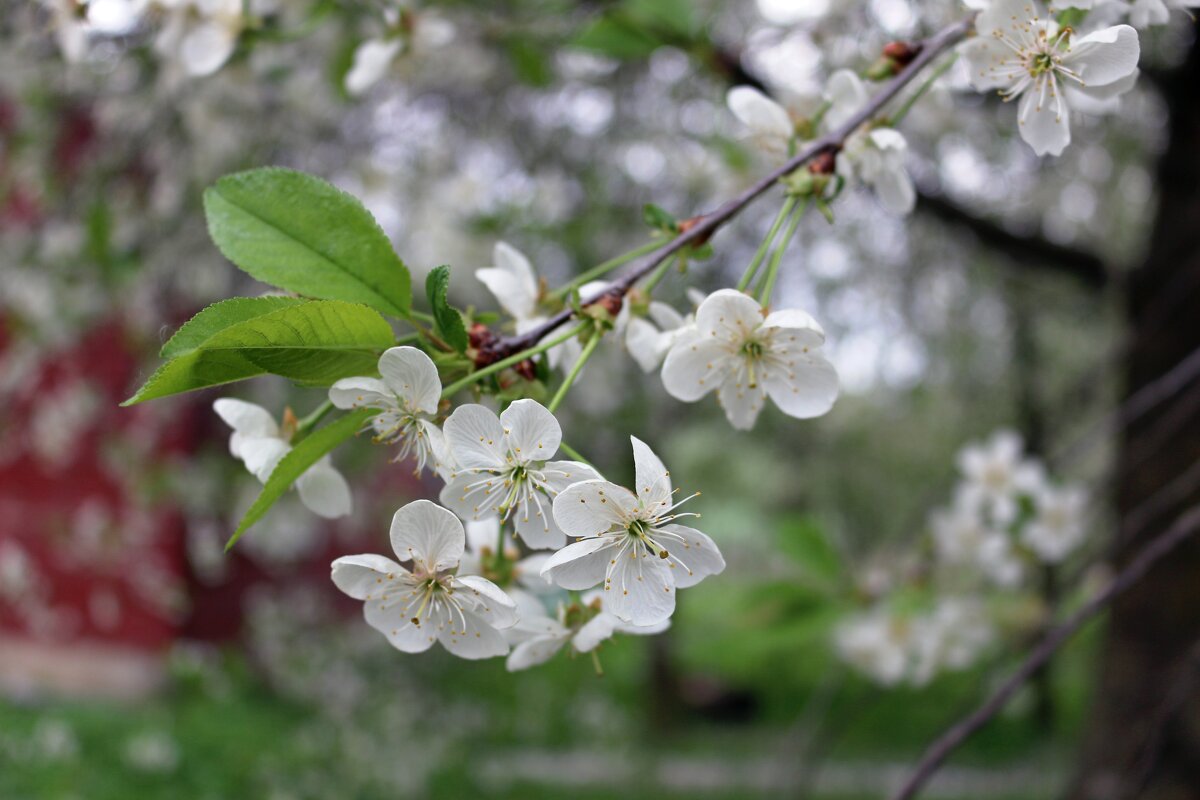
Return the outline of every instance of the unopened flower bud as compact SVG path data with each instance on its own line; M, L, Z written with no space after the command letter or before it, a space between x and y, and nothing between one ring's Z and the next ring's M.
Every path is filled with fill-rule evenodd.
M525 359L517 364L514 368L514 371L527 381L534 381L537 377L537 371L535 362L531 359Z

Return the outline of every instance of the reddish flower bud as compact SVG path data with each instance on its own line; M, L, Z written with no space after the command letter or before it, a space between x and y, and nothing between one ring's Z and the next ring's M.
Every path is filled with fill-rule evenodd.
M705 217L703 214L680 221L678 225L680 233L686 233L704 221ZM707 243L711 239L712 231L696 238L692 243L697 246L701 246Z
M902 67L907 65L917 56L920 51L920 47L907 42L893 41L885 45L882 52L885 57L895 62L897 66Z
M514 367L514 371L527 381L532 381L536 380L537 376L536 364L531 358L520 362Z

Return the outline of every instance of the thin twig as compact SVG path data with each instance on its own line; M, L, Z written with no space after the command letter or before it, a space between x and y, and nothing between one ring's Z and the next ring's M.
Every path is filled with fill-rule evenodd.
M904 784L891 796L891 800L910 800L927 783L953 752L990 721L1022 686L1051 658L1056 651L1089 621L1100 613L1116 598L1142 579L1153 566L1191 536L1200 525L1200 503L1181 514L1169 528L1146 545L1112 581L1109 585L1061 624L1050 631L1010 677L977 709L949 729L928 748Z
M840 127L810 143L793 157L715 211L696 218L696 223L595 296L587 298L582 305L590 305L607 296L622 297L641 279L666 260L688 247L708 240L723 225L784 178L823 154L836 154L859 127L872 119L933 60L964 38L972 28L975 14L970 14L918 44L918 55L892 79L861 109ZM541 325L524 334L503 339L494 348L496 355L501 358L528 348L569 320L575 311L567 307Z

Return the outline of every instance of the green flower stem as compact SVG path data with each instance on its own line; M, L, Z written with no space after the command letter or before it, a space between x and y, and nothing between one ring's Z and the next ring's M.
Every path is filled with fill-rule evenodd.
M590 326L592 322L586 322L553 339L544 341L534 346L475 371L456 382L445 388L442 393L442 398L449 398L462 389L473 384L483 378L515 365L526 359L546 351L567 341L580 333L586 328Z
M581 354L549 403L547 409L552 413L557 409L582 370L585 364L589 360L603 336L596 330L588 340Z
M326 400L321 405L308 415L299 421L295 432L292 437L291 444L295 445L309 434L314 427L329 413L333 410L334 406L330 400Z
M888 121L890 126L897 126L909 112L916 102L927 93L937 79L947 72L957 60L958 54L954 52L940 64L931 71L927 79L907 98L896 112L890 116Z
M797 201L795 197L788 196L785 201L770 229L743 275L737 286L738 291L745 291L751 284L769 248L787 217L794 207Z
M771 257L767 270L762 279L758 293L760 304L766 306L770 299L778 274L783 255L795 234L809 204L808 197L793 213L789 224Z
M574 289L590 281L600 277L638 257L646 254L661 247L663 243L657 240L645 244L633 250L604 262L588 270L572 279L562 286L549 293L549 297L557 299L564 297Z
M417 331L397 338L395 344L398 346L411 344L420 341L421 337L421 332Z
M427 324L432 325L436 323L435 319L431 314L414 309L410 309L410 318L413 319L425 322Z

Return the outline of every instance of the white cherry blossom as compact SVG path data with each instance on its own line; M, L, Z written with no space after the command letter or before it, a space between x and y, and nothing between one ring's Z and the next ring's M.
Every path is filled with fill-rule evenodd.
M1061 562L1083 542L1086 532L1087 494L1078 487L1056 488L1046 486L1039 489L1034 498L1036 513L1023 530L1021 540L1043 562L1052 564Z
M368 624L385 635L391 645L406 653L424 652L437 641L451 653L466 659L480 659L507 654L509 646L501 631L517 622L516 604L497 586L483 577L457 574L465 543L464 527L455 515L427 500L417 500L396 511L390 529L391 544L401 564L381 555L367 554L340 557L332 563L331 578L338 588L351 597L364 601L364 616Z
M539 597L554 590L553 586L543 579L540 573L549 554L541 552L522 557L519 549L506 531L502 543L500 534L502 523L497 515L480 520L468 520L465 525L467 547L460 566L460 570L473 574L481 574L499 585L514 601L522 618L526 616L527 608L542 614L546 613ZM502 576L488 573L500 546L507 567Z
M695 327L676 339L663 365L662 380L669 395L686 402L696 402L714 390L732 426L743 431L752 428L768 396L785 414L797 418L810 418L828 413L838 395L838 377L833 365L820 354L825 332L807 313L797 310L782 310L767 314L755 300L734 289L722 289L710 295L697 309Z
M949 596L938 598L935 608L912 621L911 647L912 655L910 682L917 687L927 685L939 672L963 670L972 666L987 647L993 642L995 634L980 602L974 598Z
M556 618L548 616L543 609L540 615L535 613L524 615L511 630L510 640L515 639L513 649L505 663L509 672L527 669L547 662L569 643L575 653L590 653L615 634L653 635L665 630L671 625L669 620L646 626L629 625L603 609L603 592L595 591L583 594L581 602L568 605L560 604Z
M976 90L998 90L1005 100L1019 100L1018 121L1020 135L1038 155L1060 155L1070 141L1069 113L1072 106L1088 111L1130 89L1136 79L1140 49L1137 31L1128 25L1116 25L1077 37L1072 28L1059 26L1051 17L1045 16L1036 0L993 0L978 16L975 23L977 35L962 46L970 79Z
M605 608L624 622L640 626L656 624L668 619L675 609L675 589L693 586L707 576L721 573L726 565L715 543L704 533L676 522L680 518L698 515L676 510L686 500L674 501L670 477L661 460L640 440L631 436L636 471L634 492L599 478L572 484L560 493L554 503L554 517L562 531L580 540L551 555L543 569L542 576L565 589L583 590L603 583Z
M213 74L223 66L235 50L238 39L246 23L243 12L243 0L158 0L158 4L166 10L166 19L155 42L155 49L164 57L177 63L189 77L201 77Z
M1185 11L1200 7L1200 0L1133 0L1129 5L1129 23L1137 28L1167 24L1170 20L1170 14L1172 10Z
M898 685L906 676L909 666L910 626L884 608L876 608L869 612L850 617L842 622L835 631L835 647L842 660L884 687Z
M339 409L371 408L379 411L371 420L371 426L378 441L400 445L397 462L413 457L418 475L428 466L439 473L449 469L449 460L442 431L429 419L437 414L442 388L437 368L427 354L417 348L405 346L391 348L381 355L378 365L381 378L353 377L339 380L329 390L330 401Z
M522 399L513 403L499 416L482 405L470 404L459 406L446 421L444 429L448 451L455 464L441 495L441 502L467 520L478 521L494 516L512 520L517 534L524 543L533 549L550 549L562 547L566 540L551 514L551 504L560 491L575 482L600 477L593 468L579 462L553 459L562 439L560 425L549 411L534 400Z
M785 152L796 137L796 128L789 112L780 104L757 89L746 86L739 86L732 89L727 93L726 102L729 109L749 130L752 141L758 146L767 151L779 153Z
M282 427L267 410L255 404L231 398L220 398L214 402L214 409L224 422L234 430L228 443L231 454L243 462L248 470L262 482L266 482L277 465L291 450L291 438L294 433L294 421ZM294 483L303 504L317 515L327 518L334 518L350 514L352 507L352 498L349 486L339 471L333 466L329 456L324 456L311 466Z
M1018 433L1008 430L1001 430L994 433L986 442L969 444L958 453L957 462L965 481L959 502L965 504L973 503L997 525L1007 525L1015 519L1019 509L1018 500L1021 495L1032 495L1044 484L1044 471L1039 462L1024 456L1024 442Z
M363 42L355 49L352 66L344 78L345 89L351 96L359 96L384 77L390 68L393 61L404 45L401 39L395 37L388 39L369 39Z

